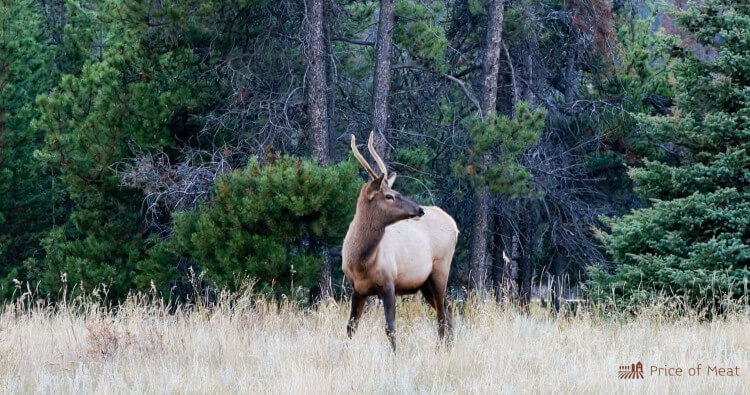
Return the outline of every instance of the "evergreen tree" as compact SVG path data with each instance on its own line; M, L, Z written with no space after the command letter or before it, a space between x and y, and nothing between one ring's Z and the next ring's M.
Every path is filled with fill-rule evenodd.
M42 255L40 240L56 221L61 221L65 210L61 205L64 196L58 185L53 182L54 176L32 155L43 143L43 134L31 127L31 121L39 114L34 102L36 96L51 88L56 76L51 52L46 44L38 11L31 0L7 0L0 4L0 262L0 297L13 293L12 280L25 281L29 279L23 264L24 260Z
M698 56L694 48L673 47L672 85L675 103L670 114L640 117L645 131L653 144L663 148L659 154L645 160L644 166L632 169L630 173L640 195L652 202L651 207L638 210L624 218L611 220L611 232L604 236L605 246L619 265L612 275L598 270L593 277L594 295L602 300L614 294L617 304L639 303L663 296L681 295L693 307L718 307L725 298L736 299L747 295L747 282L750 277L750 75L750 7L742 2L707 2L676 12L676 22L693 36L698 44L715 50L715 59Z
M137 190L123 187L121 177L114 170L117 163L130 157L132 145L150 148L169 147L174 133L199 130L200 126L183 121L190 108L200 108L213 100L219 92L209 81L212 58L200 56L193 48L211 40L200 28L200 21L212 12L211 7L200 8L196 14L184 11L185 4L170 4L154 11L136 1L115 4L105 4L93 10L92 21L104 21L108 28L99 34L99 45L89 49L95 53L77 75L66 74L51 94L37 99L42 112L35 124L45 133L45 145L38 157L58 172L60 181L64 184L72 206L68 220L50 232L43 242L46 257L26 262L33 278L40 280L42 293L53 296L67 283L88 290L101 285L108 286L109 296L118 300L138 285L149 286L139 273L156 273L146 244L149 234L141 223L141 197ZM159 18L160 22L156 28L150 18ZM90 30L88 26L78 26L82 30Z
M505 115L499 116L495 113L490 114L486 119L482 120L475 116L468 119L467 124L474 141L469 157L465 159L465 163L457 162L457 175L466 176L477 186L487 186L492 194L503 195L510 197L528 196L530 194L529 183L531 175L523 166L518 163L518 158L523 151L537 142L541 132L544 128L546 111L542 108L532 110L527 102L517 102L514 117L509 117ZM482 157L487 154L491 155L492 160L488 162L483 161Z
M257 279L261 290L286 293L294 286L311 286L321 268L323 247L340 243L353 216L360 182L357 176L358 164L354 161L343 162L337 166L321 167L311 160L280 157L262 166L254 159L244 171L237 170L218 179L216 183L215 198L205 204L195 213L177 213L174 224L175 232L171 244L178 255L193 259L198 266L204 269L207 277L219 286L236 289L247 276Z

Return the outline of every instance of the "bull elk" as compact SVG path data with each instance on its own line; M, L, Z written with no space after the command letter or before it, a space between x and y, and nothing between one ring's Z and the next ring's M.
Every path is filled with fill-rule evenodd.
M395 296L421 291L427 302L437 311L438 333L442 340L447 332L449 339L452 332L452 315L446 299L449 272L459 232L453 218L437 206L422 207L392 189L397 174L389 175L385 164L373 147L373 136L371 132L368 144L369 150L381 171L379 177L358 150L355 137L351 136L351 148L355 156L371 177L362 187L358 196L355 215L349 227L342 246L342 269L353 288L351 313L347 326L347 333L350 338L356 329L368 296L376 295L382 299L386 318L386 333L395 351Z

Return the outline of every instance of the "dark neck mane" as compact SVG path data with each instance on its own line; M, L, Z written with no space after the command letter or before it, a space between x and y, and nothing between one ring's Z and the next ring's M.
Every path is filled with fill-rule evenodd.
M356 212L352 224L352 257L355 258L359 265L366 266L373 262L377 257L379 252L379 246L385 232L385 225L381 219L371 215L365 207L368 203L359 199Z

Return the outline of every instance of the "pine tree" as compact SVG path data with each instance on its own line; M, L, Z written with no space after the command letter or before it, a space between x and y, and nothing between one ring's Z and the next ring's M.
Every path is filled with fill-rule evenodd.
M136 1L122 3L93 6L91 23L103 23L98 42L88 49L91 56L76 75L66 73L51 94L39 97L37 101L42 111L35 124L45 135L45 146L36 156L56 171L70 200L71 209L68 219L52 230L42 242L45 253L43 259L34 259L27 262L31 277L40 282L40 291L54 298L65 283L89 291L101 285L108 287L108 296L116 300L124 297L131 289L148 287L149 282L142 273L169 272L168 267L154 268L155 260L149 257L148 232L142 227L141 194L136 190L124 187L120 176L115 170L117 164L132 156L132 147L161 148L170 146L176 128L187 134L197 132L201 127L181 121L191 108L201 108L221 94L210 81L211 57L200 56L193 48L209 41L211 30L201 28L200 24L213 10L207 5L194 14L179 7L191 7L186 4L166 5L156 12ZM92 31L91 26L67 26L66 31ZM159 18L160 24L151 27L149 18Z
M693 307L716 308L725 300L746 297L750 275L750 41L750 7L742 2L707 2L676 12L676 20L683 29L693 35L697 44L715 50L715 58L698 56L694 48L673 47L672 88L675 94L675 104L670 114L640 117L644 130L654 145L663 148L660 154L646 160L644 166L632 169L630 175L636 183L639 194L652 202L651 207L637 210L632 214L609 222L613 229L603 237L607 249L619 265L613 274L596 271L593 278L594 295L601 299L614 294L616 303L625 304L645 302L663 296L681 296Z
M352 218L360 183L357 176L358 164L353 160L334 166L320 166L312 160L280 157L261 166L255 158L244 171L236 171L221 177L216 183L215 198L193 213L178 213L174 220L175 233L170 243L177 254L191 259L204 270L207 278L220 287L238 288L247 276L256 279L260 290L278 293L290 293L292 286L312 286L322 266L321 247L340 244Z
M511 197L528 196L530 192L529 185L531 174L517 162L518 158L524 150L536 143L545 124L546 111L542 108L532 110L527 102L518 102L513 117L503 115L499 116L495 113L489 115L486 119L482 120L475 116L467 119L466 123L474 142L470 156L463 161L456 163L456 172L460 175L467 176L476 186L487 186L492 194ZM488 162L483 161L482 157L489 154L492 160Z
M24 260L42 255L40 240L65 211L61 204L61 191L53 182L53 176L32 154L43 145L43 137L30 123L38 114L38 109L34 104L35 97L51 88L56 76L52 55L46 44L38 11L31 0L9 0L0 3L0 197L0 284L0 297L13 293L12 280L25 281L29 279L23 265Z

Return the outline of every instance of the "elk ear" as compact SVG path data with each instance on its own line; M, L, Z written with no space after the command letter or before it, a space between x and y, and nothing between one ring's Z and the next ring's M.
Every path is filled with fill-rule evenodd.
M392 172L388 177L387 182L388 187L392 187L396 179L397 175L397 173L396 172Z
M381 175L371 181L366 191L368 200L372 200L380 191L382 187L384 179L384 175Z

